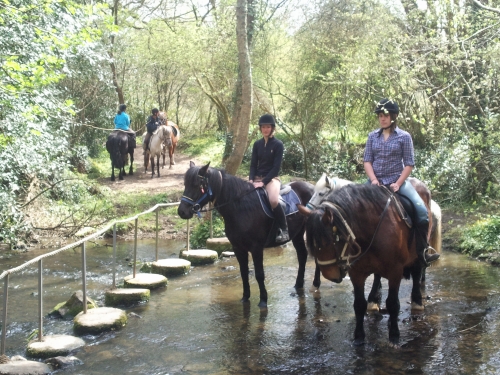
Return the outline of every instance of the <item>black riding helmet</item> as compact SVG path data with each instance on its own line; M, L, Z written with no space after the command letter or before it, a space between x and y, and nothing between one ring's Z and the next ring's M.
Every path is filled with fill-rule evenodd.
M390 113L399 114L399 107L397 103L393 100L392 100L385 98L378 102L374 111L374 113L378 114L383 112L384 113Z
M153 108L152 110L152 114L154 115L160 112L159 111L157 108Z
M120 112L124 112L126 109L128 107L124 104L120 104L119 106L119 110Z
M263 114L259 119L259 126L261 126L265 124L269 124L273 127L275 127L275 121L274 117L270 114Z

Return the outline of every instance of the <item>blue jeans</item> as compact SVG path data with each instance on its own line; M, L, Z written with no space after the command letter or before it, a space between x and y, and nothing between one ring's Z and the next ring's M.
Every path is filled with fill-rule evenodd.
M429 225L428 212L424 202L411 183L405 181L400 187L397 193L409 199L411 202L415 210L415 226L421 228ZM367 184L372 183L368 180ZM391 188L387 185L386 185L389 189Z

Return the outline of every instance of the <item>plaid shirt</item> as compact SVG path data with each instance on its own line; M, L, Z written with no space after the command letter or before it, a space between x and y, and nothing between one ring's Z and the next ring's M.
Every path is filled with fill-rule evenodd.
M400 129L396 126L395 130L389 136L385 141L381 129L373 131L369 134L364 153L364 162L371 162L375 175L381 184L387 185L396 182L400 176L405 166L414 166L414 150L411 135L407 132Z

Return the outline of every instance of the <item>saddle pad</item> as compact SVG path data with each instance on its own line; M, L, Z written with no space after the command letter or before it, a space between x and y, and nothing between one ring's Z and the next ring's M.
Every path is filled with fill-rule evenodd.
M301 202L294 190L290 190L290 191L284 194L285 195L280 195L280 204L281 204L286 206L285 210L285 216L288 216L297 212L298 212L297 204L301 204ZM262 208L268 217L274 218L265 188L257 188L256 192L259 198Z

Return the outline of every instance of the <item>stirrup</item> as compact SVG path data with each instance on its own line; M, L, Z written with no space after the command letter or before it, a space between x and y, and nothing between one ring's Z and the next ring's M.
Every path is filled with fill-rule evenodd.
M289 236L288 231L279 229L279 232L276 237L275 241L278 243L282 243L286 242L290 240Z
M424 257L425 261L427 264L428 265L433 262L439 259L440 257L440 255L433 247L429 246L424 250Z

